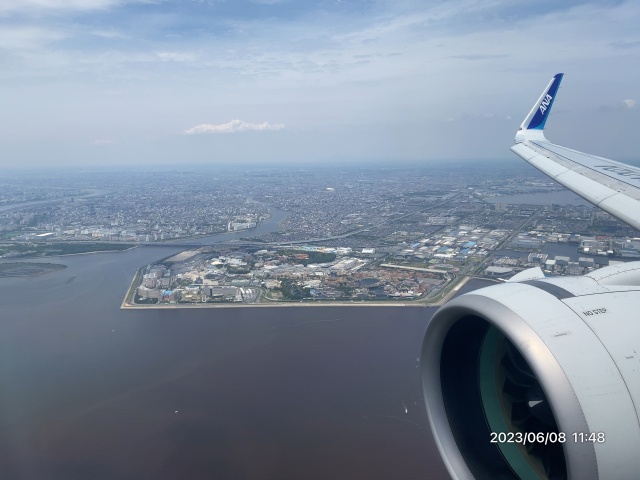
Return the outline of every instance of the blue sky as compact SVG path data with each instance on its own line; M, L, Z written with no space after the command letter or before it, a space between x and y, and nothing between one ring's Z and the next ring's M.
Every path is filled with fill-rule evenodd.
M550 140L619 160L640 157L640 5L636 2L555 2L549 1L279 0L143 1L111 0L0 0L0 166L230 163L383 161L408 162L456 158L508 158L515 131L552 75L562 70L567 74L548 126Z

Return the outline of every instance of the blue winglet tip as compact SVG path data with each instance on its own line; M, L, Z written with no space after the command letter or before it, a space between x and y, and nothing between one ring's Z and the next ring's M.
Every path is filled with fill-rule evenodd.
M537 110L527 127L529 129L543 130L547 119L556 96L560 84L565 73L557 73L553 78L548 87L543 93L536 106Z

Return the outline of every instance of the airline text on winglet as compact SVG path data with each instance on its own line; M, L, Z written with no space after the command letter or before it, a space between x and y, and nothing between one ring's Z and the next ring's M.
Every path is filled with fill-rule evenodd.
M542 114L544 114L546 110L549 106L551 101L552 101L553 97L548 94L547 94L541 104L539 108Z

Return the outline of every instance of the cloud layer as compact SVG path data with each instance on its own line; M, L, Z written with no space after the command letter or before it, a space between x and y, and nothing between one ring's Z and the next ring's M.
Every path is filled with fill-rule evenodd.
M235 119L229 122L220 124L199 124L184 131L184 134L188 135L209 134L225 134L250 131L276 131L284 129L284 124L270 124L269 122L257 123L244 122L243 120Z

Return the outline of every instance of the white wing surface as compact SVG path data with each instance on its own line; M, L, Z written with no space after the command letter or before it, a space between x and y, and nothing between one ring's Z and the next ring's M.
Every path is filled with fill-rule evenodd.
M544 135L544 127L564 74L560 73L555 75L521 126L516 136L515 143L511 150L526 161L556 181L628 225L640 230L640 168L604 158L584 153L549 142Z

